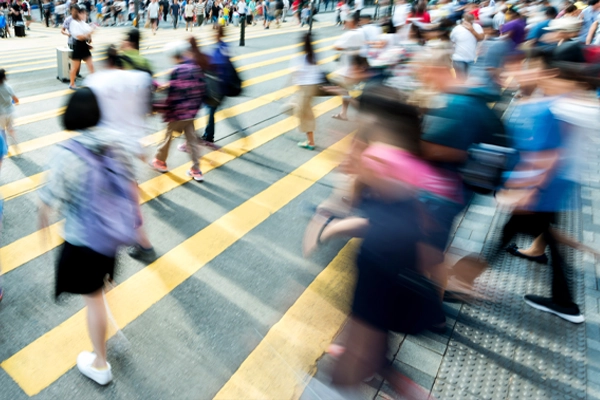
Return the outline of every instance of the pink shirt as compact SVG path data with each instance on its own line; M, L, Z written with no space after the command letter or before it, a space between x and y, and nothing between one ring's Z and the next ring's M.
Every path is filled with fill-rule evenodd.
M460 179L458 175L452 172L444 171L434 167L425 161L402 149L380 143L373 143L362 154L362 165L377 174L386 177L407 183L411 185L436 195L458 203L462 202L462 195L460 189Z

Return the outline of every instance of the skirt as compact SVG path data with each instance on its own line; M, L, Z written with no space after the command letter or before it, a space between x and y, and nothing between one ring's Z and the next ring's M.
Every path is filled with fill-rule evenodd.
M74 60L84 60L91 57L91 53L89 49L89 47L87 43L83 41L76 40L75 42L74 40L73 52L71 58Z
M56 280L55 295L57 299L61 293L82 294L90 294L95 292L104 286L104 281L107 275L112 279L114 275L115 265L115 258L106 256L86 247L75 246L65 241L60 254L56 271Z

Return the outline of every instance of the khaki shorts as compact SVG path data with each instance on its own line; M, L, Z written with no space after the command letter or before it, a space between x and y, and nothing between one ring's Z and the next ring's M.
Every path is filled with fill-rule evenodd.
M8 132L13 130L13 118L12 114L3 114L1 115L0 116L0 130L5 130L8 134Z

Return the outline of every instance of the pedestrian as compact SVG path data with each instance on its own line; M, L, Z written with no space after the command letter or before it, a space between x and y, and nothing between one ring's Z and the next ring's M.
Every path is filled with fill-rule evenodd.
M6 71L4 69L0 69L0 131L11 136L14 141L15 139L14 120L13 116L14 112L14 106L19 104L19 100L12 88L6 81L7 77ZM4 139L6 142L6 137Z
M224 40L224 30L221 25L217 30L216 35L217 44L210 59L210 72L216 74L220 83L220 92L222 99L220 104L214 105L207 104L209 115L207 124L202 138L204 142L203 144L218 150L218 146L214 145L215 139L215 115L218 109L222 104L226 97L231 96L236 91L241 90L241 83L230 59L230 53L228 45ZM225 119L230 125L234 127L235 131L245 135L245 130L241 125L236 117L233 115ZM231 87L238 85L240 87Z
M466 14L463 18L462 23L454 28L450 35L450 39L454 44L454 52L452 56L453 66L457 76L461 80L466 80L470 67L474 64L477 54L477 43L484 39L484 35L483 28L478 24L474 23L474 18L473 14Z
M152 0L150 4L148 5L147 9L148 15L148 19L150 22L152 29L153 36L154 35L156 35L157 24L159 16L159 5L157 1L158 0Z
M170 8L170 12L173 19L173 25L174 29L177 29L179 18L179 16L181 12L181 7L178 1L179 0L174 0L173 3Z
M49 0L44 0L44 2L42 6L45 24L47 25L45 26L49 28L52 14L53 3Z
M32 20L31 13L31 7L28 1L27 0L23 0L21 3L22 13L23 11L23 16L26 22L25 23L26 29L30 31L30 25Z
M184 10L184 14L186 25L186 30L187 32L189 26L190 33L191 32L194 25L195 5L195 4L190 1L185 5Z
M316 125L315 117L312 108L312 101L319 89L319 85L323 84L325 75L318 66L312 43L312 35L308 32L304 38L303 46L305 54L298 59L293 61L293 83L299 87L297 99L296 111L296 115L299 120L299 130L306 133L307 141L297 143L299 147L311 150L315 149L314 133Z
M58 147L52 161L47 182L39 191L40 201L39 214L40 228L45 232L52 209L58 209L66 220L63 232L64 243L61 248L56 269L55 295L57 299L64 293L81 294L86 304L88 329L93 352L84 351L77 356L77 367L82 374L101 385L107 385L112 379L112 369L106 354L107 312L103 290L106 278L112 280L114 276L116 252L119 246L128 244L134 234L137 221L136 209L138 194L133 172L132 160L113 138L118 134L107 129L96 127L100 119L100 110L96 97L90 88L82 88L74 93L69 100L63 119L64 128L79 133L77 137Z
M164 110L163 118L167 125L164 140L157 150L152 165L158 172L167 172L168 168L166 163L172 138L174 132L183 132L186 138L187 148L191 158L192 166L187 174L195 180L201 182L205 179L200 169L200 151L198 139L195 133L194 120L201 107L204 94L204 82L202 69L190 57L191 51L189 42L174 42L165 46L165 53L173 59L176 64L170 75L167 97L161 108Z
M90 74L94 74L94 68L92 60L92 56L90 50L90 45L94 29L85 22L86 14L85 10L81 6L77 5L77 16L73 18L69 25L69 29L70 33L73 38L73 43L72 64L70 72L70 89L76 89L75 80L83 60L85 62Z
M163 0L161 5L162 7L162 13L164 22L167 22L167 18L169 14L170 10L170 5L168 0Z
M146 131L146 119L151 111L151 102L153 86L151 72L148 61L139 55L139 37L139 30L131 29L120 47L129 49L118 52L116 48L111 46L107 51L107 68L88 77L83 84L94 91L100 107L101 117L97 127L107 128L119 134L114 140L119 141L122 147L133 157L146 161L146 157L141 141ZM135 244L128 249L128 254L132 257L147 262L153 261L157 257L154 249L143 226L142 214L138 204L136 206L140 221L137 227Z
M303 27L305 25L309 24L310 14L311 13L310 6L309 4L305 4L303 10L302 8L301 17L301 27Z
M196 16L196 22L197 26L201 27L203 25L205 17L205 12L206 2L203 0L195 0L194 7L194 12Z
M63 0L58 0L57 4L55 8L55 24L54 26L55 28L62 24L64 20L64 16L66 12L66 6Z

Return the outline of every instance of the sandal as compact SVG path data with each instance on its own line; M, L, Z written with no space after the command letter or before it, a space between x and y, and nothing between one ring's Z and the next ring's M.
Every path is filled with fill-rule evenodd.
M314 150L315 149L315 145L311 145L307 142L309 141L304 141L306 142L299 142L298 145L299 147L310 150Z
M334 119L336 119L344 121L348 121L348 119L346 118L344 118L340 115L342 114L336 114L331 117Z
M507 252L515 256L535 262L542 264L547 264L549 260L545 253L539 256L532 256L526 255L520 252L518 246L514 243L509 245L506 249Z
M303 240L303 257L309 257L314 251L318 246L324 244L321 240L322 233L325 229L336 217L332 216L326 217L317 213L311 220L307 226Z

